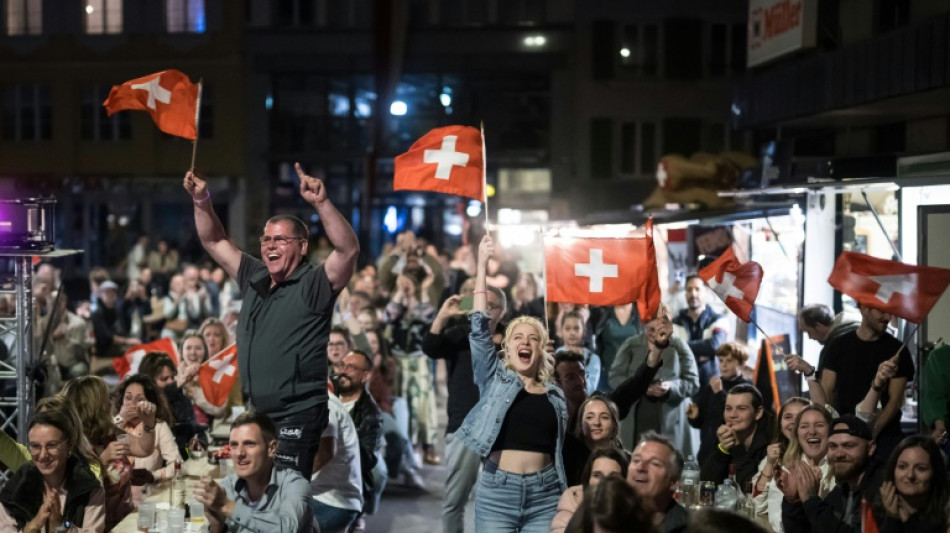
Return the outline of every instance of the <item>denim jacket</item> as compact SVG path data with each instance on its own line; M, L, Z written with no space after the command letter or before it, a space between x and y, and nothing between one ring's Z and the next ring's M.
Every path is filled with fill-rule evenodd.
M517 395L524 387L522 382L514 371L507 368L494 352L494 345L489 327L489 318L483 312L475 312L470 315L471 326L470 341L474 379L480 394L480 400L469 413L455 435L466 446L483 458L488 456L494 443L497 438L508 410ZM568 419L566 403L563 393L552 381L546 384L548 398L554 407L558 421L558 435L554 460L562 492L567 489L566 476L562 457L564 438Z

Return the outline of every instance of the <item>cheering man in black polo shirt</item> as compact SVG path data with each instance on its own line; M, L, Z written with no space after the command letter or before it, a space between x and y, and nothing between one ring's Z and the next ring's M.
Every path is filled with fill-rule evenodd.
M307 262L308 226L294 216L279 215L267 220L260 241L261 260L256 259L232 245L213 208L206 182L191 171L185 174L184 187L193 199L196 228L204 249L240 285L243 301L237 329L238 364L241 383L253 408L268 415L278 427L277 462L299 471L309 480L320 436L327 423L327 346L334 300L352 276L359 251L359 243L351 226L329 200L322 180L309 176L296 164L301 197L315 208L334 249L324 263L316 267Z

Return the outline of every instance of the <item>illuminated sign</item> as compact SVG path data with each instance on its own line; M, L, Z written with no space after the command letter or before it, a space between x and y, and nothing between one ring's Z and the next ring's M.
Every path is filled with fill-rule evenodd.
M817 0L749 0L747 67L751 67L763 64L792 52L815 46L815 41L817 22Z

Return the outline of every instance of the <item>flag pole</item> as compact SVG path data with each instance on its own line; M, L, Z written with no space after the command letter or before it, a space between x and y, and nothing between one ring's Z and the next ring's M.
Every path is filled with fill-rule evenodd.
M771 338L758 324L755 320L750 321L755 327L763 336L765 341L771 346L771 342L768 340ZM784 357L785 353L781 346L777 345L775 346L778 351L779 355Z
M196 102L195 125L195 130L196 136L193 141L193 146L190 169L193 173L195 169L197 143L198 145L199 130L200 112L202 95L203 81L203 77L198 80L198 93Z
M485 228L487 234L489 231L488 194L487 187L487 158L485 137L484 128L484 121L480 121L480 128L482 147L482 153L483 159L482 163L483 197L483 206L485 218Z

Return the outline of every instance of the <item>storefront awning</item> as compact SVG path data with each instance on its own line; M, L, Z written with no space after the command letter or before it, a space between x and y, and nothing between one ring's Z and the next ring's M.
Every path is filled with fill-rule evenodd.
M638 210L608 211L593 213L577 221L582 226L604 224L615 224L628 223L638 225L645 223L652 215L655 225L694 223L712 224L733 222L752 219L781 216L787 215L798 202L790 200L778 202L758 202L724 208L696 210L686 209L652 210Z

